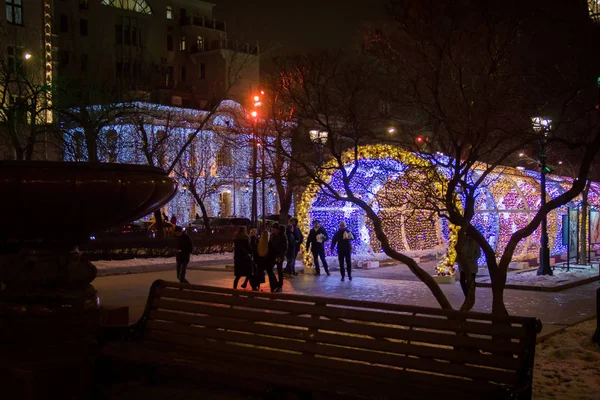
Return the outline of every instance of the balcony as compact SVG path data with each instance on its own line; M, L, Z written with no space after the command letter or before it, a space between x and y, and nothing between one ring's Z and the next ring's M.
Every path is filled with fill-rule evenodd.
M191 54L199 54L217 50L231 50L242 53L254 55L259 55L259 48L258 44L254 45L248 43L240 42L233 40L213 40L211 41L207 41L201 49L198 45L191 46L190 51Z
M226 31L226 22L202 16L190 16L186 17L182 17L180 20L180 26L196 26L201 27L223 31Z

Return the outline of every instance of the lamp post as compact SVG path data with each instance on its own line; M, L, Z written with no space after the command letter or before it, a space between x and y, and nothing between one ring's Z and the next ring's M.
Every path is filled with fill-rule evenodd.
M551 120L540 117L532 117L533 128L536 132L541 133L540 140L540 145L539 164L541 171L541 185L540 189L541 195L540 210L546 203L546 175L549 171L546 162L546 153L548 134L551 127ZM540 263L537 273L537 275L554 275L550 266L550 252L548 244L547 221L547 216L544 216L541 225L541 239L539 255Z
M251 114L254 120L253 126L252 145L253 146L252 151L252 186L251 223L254 228L257 228L257 160L258 156L257 153L258 141L256 129L256 119L258 114L255 110Z

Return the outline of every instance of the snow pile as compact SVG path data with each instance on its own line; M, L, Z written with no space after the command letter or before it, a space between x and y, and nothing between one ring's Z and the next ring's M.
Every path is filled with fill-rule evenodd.
M590 278L598 275L598 266L587 266L585 267L579 267L582 269L571 269L567 272L566 268L555 268L553 276L544 275L542 276L537 276L537 270L533 270L515 273L508 273L506 283L508 285L528 286L541 287L548 287L561 286L570 283ZM482 283L491 283L490 277L477 279L477 282Z
M563 333L556 335L537 345L536 350L533 386L533 398L537 400L542 399L600 399L600 347L591 341L596 325L596 320L591 320L566 329Z
M175 257L160 257L156 258L145 258L137 259L119 260L97 261L93 262L97 269L118 268L123 268L140 267L152 265L173 264L175 263ZM222 254L215 253L213 254L209 254L191 255L190 259L190 263L199 262L219 261L230 262L233 260L233 253L229 252Z

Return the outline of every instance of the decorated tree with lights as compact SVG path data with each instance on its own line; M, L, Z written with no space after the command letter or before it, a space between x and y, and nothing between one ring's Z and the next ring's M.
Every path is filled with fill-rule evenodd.
M546 3L494 2L464 1L466 2L397 0L391 2L389 11L394 20L370 30L366 46L372 55L382 61L386 85L382 92L389 120L396 125L398 134L389 140L412 151L427 162L417 169L423 171L441 171L440 175L430 174L438 181L421 186L423 190L416 196L430 198L429 208L460 228L457 243L457 256L466 264L461 248L466 235L474 239L483 251L492 282L493 313L506 314L503 296L508 266L519 243L534 232L551 211L569 202L582 192L593 160L600 147L596 112L591 110L594 104L594 69L598 70L591 57L592 52L583 44L591 32L571 9ZM509 238L504 248L494 249L485 235L474 226L476 204L484 189L492 186L506 171L505 165L524 147L535 147L545 159L547 147L559 151L580 151L575 178L568 190L544 204L531 218L512 232L505 232ZM551 113L553 122L536 131L532 127L532 117ZM475 299L471 292L462 307L469 310ZM552 53L552 63L544 56Z

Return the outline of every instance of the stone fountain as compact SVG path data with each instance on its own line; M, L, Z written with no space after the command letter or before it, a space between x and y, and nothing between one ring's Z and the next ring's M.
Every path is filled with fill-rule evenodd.
M96 277L96 268L77 250L77 246L88 239L93 233L124 224L144 216L165 204L175 193L177 184L160 169L134 165L51 162L11 162L1 161L0 166L0 201L2 213L0 217L0 353L6 362L0 361L0 386L12 385L19 392L14 395L32 398L50 398L51 393L58 394L63 398L72 398L85 391L86 376L71 376L65 381L66 375L84 373L80 366L93 359L92 342L100 321L100 301L91 283Z

